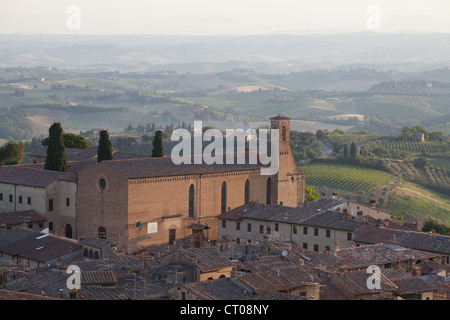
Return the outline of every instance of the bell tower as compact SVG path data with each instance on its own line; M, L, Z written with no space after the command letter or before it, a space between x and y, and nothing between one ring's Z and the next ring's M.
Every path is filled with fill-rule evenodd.
M271 204L281 204L286 206L295 207L304 202L305 174L296 166L290 145L290 118L279 115L270 119L270 128L279 130L279 168L277 174L271 177L273 182L271 189Z

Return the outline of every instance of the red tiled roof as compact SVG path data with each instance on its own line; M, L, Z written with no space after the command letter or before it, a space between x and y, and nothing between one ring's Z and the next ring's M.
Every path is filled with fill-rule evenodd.
M57 237L28 229L19 228L15 228L6 231L0 234L0 251L11 255L15 255L41 262L46 262L48 261L70 253L71 252L74 254L82 249L81 245L80 245L74 241Z
M338 202L328 202L328 205L325 201L315 203L312 205L306 205L298 207L289 207L281 205L270 205L253 202L239 207L219 215L219 219L239 220L246 219L252 219L285 223L297 224L342 230L353 231L367 223L360 221L347 219L345 215L341 213L329 210L327 208L335 206Z
M0 300L56 300L54 299L60 300L58 299L53 297L49 297L44 295L32 294L23 292L19 292L1 289L0 290Z
M0 183L16 184L21 185L39 187L45 187L54 182L58 180L63 181L77 182L77 175L73 173L69 172L60 172L48 170L43 170L39 169L29 168L25 166L17 165L4 165L0 167Z
M246 299L252 296L253 292L248 288L234 279L224 278L219 279L202 281L185 284L181 285L191 292L191 293L196 295L199 299L204 300L241 300Z
M391 245L380 243L381 244L368 245L352 248L347 248L339 249L336 254L338 258L342 259L344 263L350 268L355 268L366 267L370 265L378 265L390 263L396 263L399 261L408 261L412 259L417 260L429 259L437 257L438 255L422 251Z
M270 290L278 291L285 290L290 290L305 286L310 286L314 284L320 282L304 268L300 266L288 266L290 267L278 268L274 268L272 269L254 273L249 273L241 275L237 277L238 280L251 288L254 292L259 293Z
M436 291L437 287L434 286L421 278L417 277L410 277L408 278L400 278L392 279L392 282L398 287L397 294L401 295L410 294L416 294L426 292Z
M355 235L354 240L355 242L368 243L389 243L396 244L400 246L423 251L432 252L449 255L450 253L450 236L435 234L430 234L425 232L413 231L398 230L381 227L374 227Z
M367 283L371 274L364 271L350 271L348 272L339 273L337 274L342 284L349 289L356 295L368 294L384 292L395 292L399 289L393 282L382 273L380 275L380 288L368 288ZM335 283L338 287L342 288L340 284Z
M306 297L292 295L285 293L273 291L267 291L263 293L258 295L252 299L250 300L281 300L285 301L298 300L308 300L308 298Z
M115 169L126 176L130 179L172 176L179 175L204 174L248 170L259 170L262 166L255 164L215 164L209 165L205 163L201 164L175 164L170 157L159 157L157 158L153 158L118 160L110 160L101 162L101 164L109 166Z
M33 210L26 210L28 211L8 212L4 213L0 213L0 225L20 225L24 223L25 222L43 222L47 220L42 215L37 212Z
M209 248L179 248L178 251L192 261L195 261L195 265L203 271L205 271L224 268L228 267L233 266L233 263L222 254L218 248L213 247Z

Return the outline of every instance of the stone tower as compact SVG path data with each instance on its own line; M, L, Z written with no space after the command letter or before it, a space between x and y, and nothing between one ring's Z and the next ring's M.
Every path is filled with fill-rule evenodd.
M305 174L296 166L290 145L290 118L279 115L270 119L270 125L271 129L279 129L279 166L278 173L271 177L271 204L281 204L286 206L295 207L304 202Z

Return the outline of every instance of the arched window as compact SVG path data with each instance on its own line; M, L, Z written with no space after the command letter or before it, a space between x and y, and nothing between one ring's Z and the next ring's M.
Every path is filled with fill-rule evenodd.
M94 259L99 259L99 255L98 251L95 251L94 254Z
M248 178L245 182L244 191L244 204L248 204L250 199L250 183Z
M221 191L221 213L225 213L226 211L227 193L227 188L225 180L222 184Z
M84 248L83 255L86 257L88 257L88 249L86 248Z
M287 137L286 139L287 135L287 131L286 126L283 126L282 131L282 141L286 141Z
M72 226L70 224L66 224L65 229L65 237L70 238L72 238Z
M192 183L189 188L189 210L188 214L189 218L193 218L194 216L194 186Z
M98 238L105 239L106 239L106 229L103 227L99 227L98 230Z
M271 202L271 179L270 176L267 180L266 187L266 204L270 204Z

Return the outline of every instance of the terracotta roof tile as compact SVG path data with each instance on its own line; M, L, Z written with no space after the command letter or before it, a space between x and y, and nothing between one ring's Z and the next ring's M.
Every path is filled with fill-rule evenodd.
M370 265L378 265L390 263L396 263L399 261L408 261L412 259L419 260L435 258L438 255L422 251L391 245L381 243L379 244L369 245L352 248L345 248L337 250L337 257L343 260L343 263L349 267L347 268L357 268L366 267Z
M45 187L54 182L58 180L64 181L77 182L77 175L73 173L69 172L60 172L48 170L43 170L39 169L29 168L25 166L17 165L4 165L0 167L0 183L16 184L20 185L40 187Z
M183 287L189 290L193 294L195 294L199 299L204 300L241 300L246 299L253 296L252 290L234 279L224 278L220 278L222 279L208 280L199 282L195 282L181 285Z
M381 227L374 227L363 232L356 234L353 241L364 243L392 243L404 247L423 251L432 252L449 255L450 253L450 236L435 234L430 234L425 232L413 231L398 230Z
M153 158L118 160L113 160L103 161L102 164L109 166L115 169L126 176L130 179L171 176L176 175L180 175L203 174L225 172L243 170L259 170L262 166L255 164L215 164L209 165L205 163L201 164L175 164L170 157L160 157L158 158Z
M10 212L0 213L0 225L20 225L24 223L25 222L42 222L46 221L46 218L45 218L40 214L36 211L32 210L25 210L27 211Z
M28 229L19 228L15 228L6 231L0 234L0 251L4 252L8 254L20 256L41 262L46 262L67 254L72 252L74 258L78 252L80 252L82 247L76 242L69 239L56 237L52 235L39 232Z

